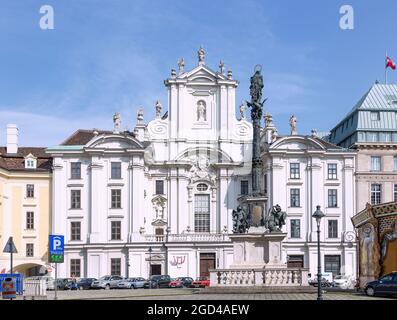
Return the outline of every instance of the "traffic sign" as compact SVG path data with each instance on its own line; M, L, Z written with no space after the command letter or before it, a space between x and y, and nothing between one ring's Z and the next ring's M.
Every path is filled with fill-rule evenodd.
M64 236L62 235L50 235L49 238L49 262L62 263L64 262Z
M5 253L17 253L17 250L15 245L13 241L13 237L9 237L8 241L7 242L3 251Z

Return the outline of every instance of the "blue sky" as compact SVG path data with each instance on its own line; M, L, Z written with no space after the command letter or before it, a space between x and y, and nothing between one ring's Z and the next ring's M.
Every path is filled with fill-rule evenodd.
M20 129L20 146L51 146L61 142L78 128L112 128L112 114L118 110L122 116L122 127L131 129L135 126L136 112L141 107L145 108L145 121L151 120L154 114L154 104L158 98L166 108L166 92L163 81L177 65L177 59L184 56L187 70L195 67L197 62L197 50L202 44L206 51L206 64L216 70L220 59L224 60L227 69L232 69L234 78L241 82L237 90L236 109L241 101L249 98L249 79L256 64L262 64L265 83L264 96L269 98L264 109L272 113L280 134L289 132L288 119L293 112L298 117L298 133L308 135L312 127L326 132L343 117L376 80L384 81L384 58L386 50L397 61L396 20L397 2L393 0L322 1L312 0L251 1L215 0L208 1L170 0L147 1L129 0L1 0L0 8L0 146L5 144L6 123L17 123ZM354 7L355 30L341 30L339 26L339 9L345 3ZM40 7L46 4L52 5L55 12L55 29L43 31L39 28ZM389 82L397 83L397 71L390 71Z

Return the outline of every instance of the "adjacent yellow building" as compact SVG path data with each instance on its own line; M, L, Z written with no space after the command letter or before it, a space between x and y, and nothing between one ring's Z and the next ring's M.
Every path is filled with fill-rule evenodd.
M45 274L50 267L47 262L48 238L50 232L51 216L50 212L51 204L51 182L52 176L51 171L52 163L51 159L45 152L45 148L31 147L18 147L18 129L16 125L7 125L7 147L0 147L0 273L10 272L10 254L2 252L8 240L11 235L18 251L13 258L13 271L29 276Z

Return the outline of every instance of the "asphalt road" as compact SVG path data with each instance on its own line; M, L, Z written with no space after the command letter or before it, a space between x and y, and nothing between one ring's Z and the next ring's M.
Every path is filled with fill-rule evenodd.
M317 296L316 293L282 293L228 294L219 293L215 294L200 294L200 289L122 289L114 289L110 290L91 290L69 291L58 291L57 295L59 300L316 300ZM362 293L340 292L325 292L323 300L397 300L396 298L380 297L368 297ZM54 291L47 291L47 300L54 300Z

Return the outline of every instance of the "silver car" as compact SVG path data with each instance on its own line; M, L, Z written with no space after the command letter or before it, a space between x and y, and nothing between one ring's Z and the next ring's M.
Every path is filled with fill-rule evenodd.
M139 277L137 278L130 278L120 281L117 286L118 286L119 289L123 289L123 288L127 289L131 289L131 288L135 289L139 288L143 288L143 284L144 284L146 280L143 278L139 278Z
M118 283L125 279L124 278L120 276L103 276L97 280L92 282L91 287L93 289L107 289L116 288L118 287Z

